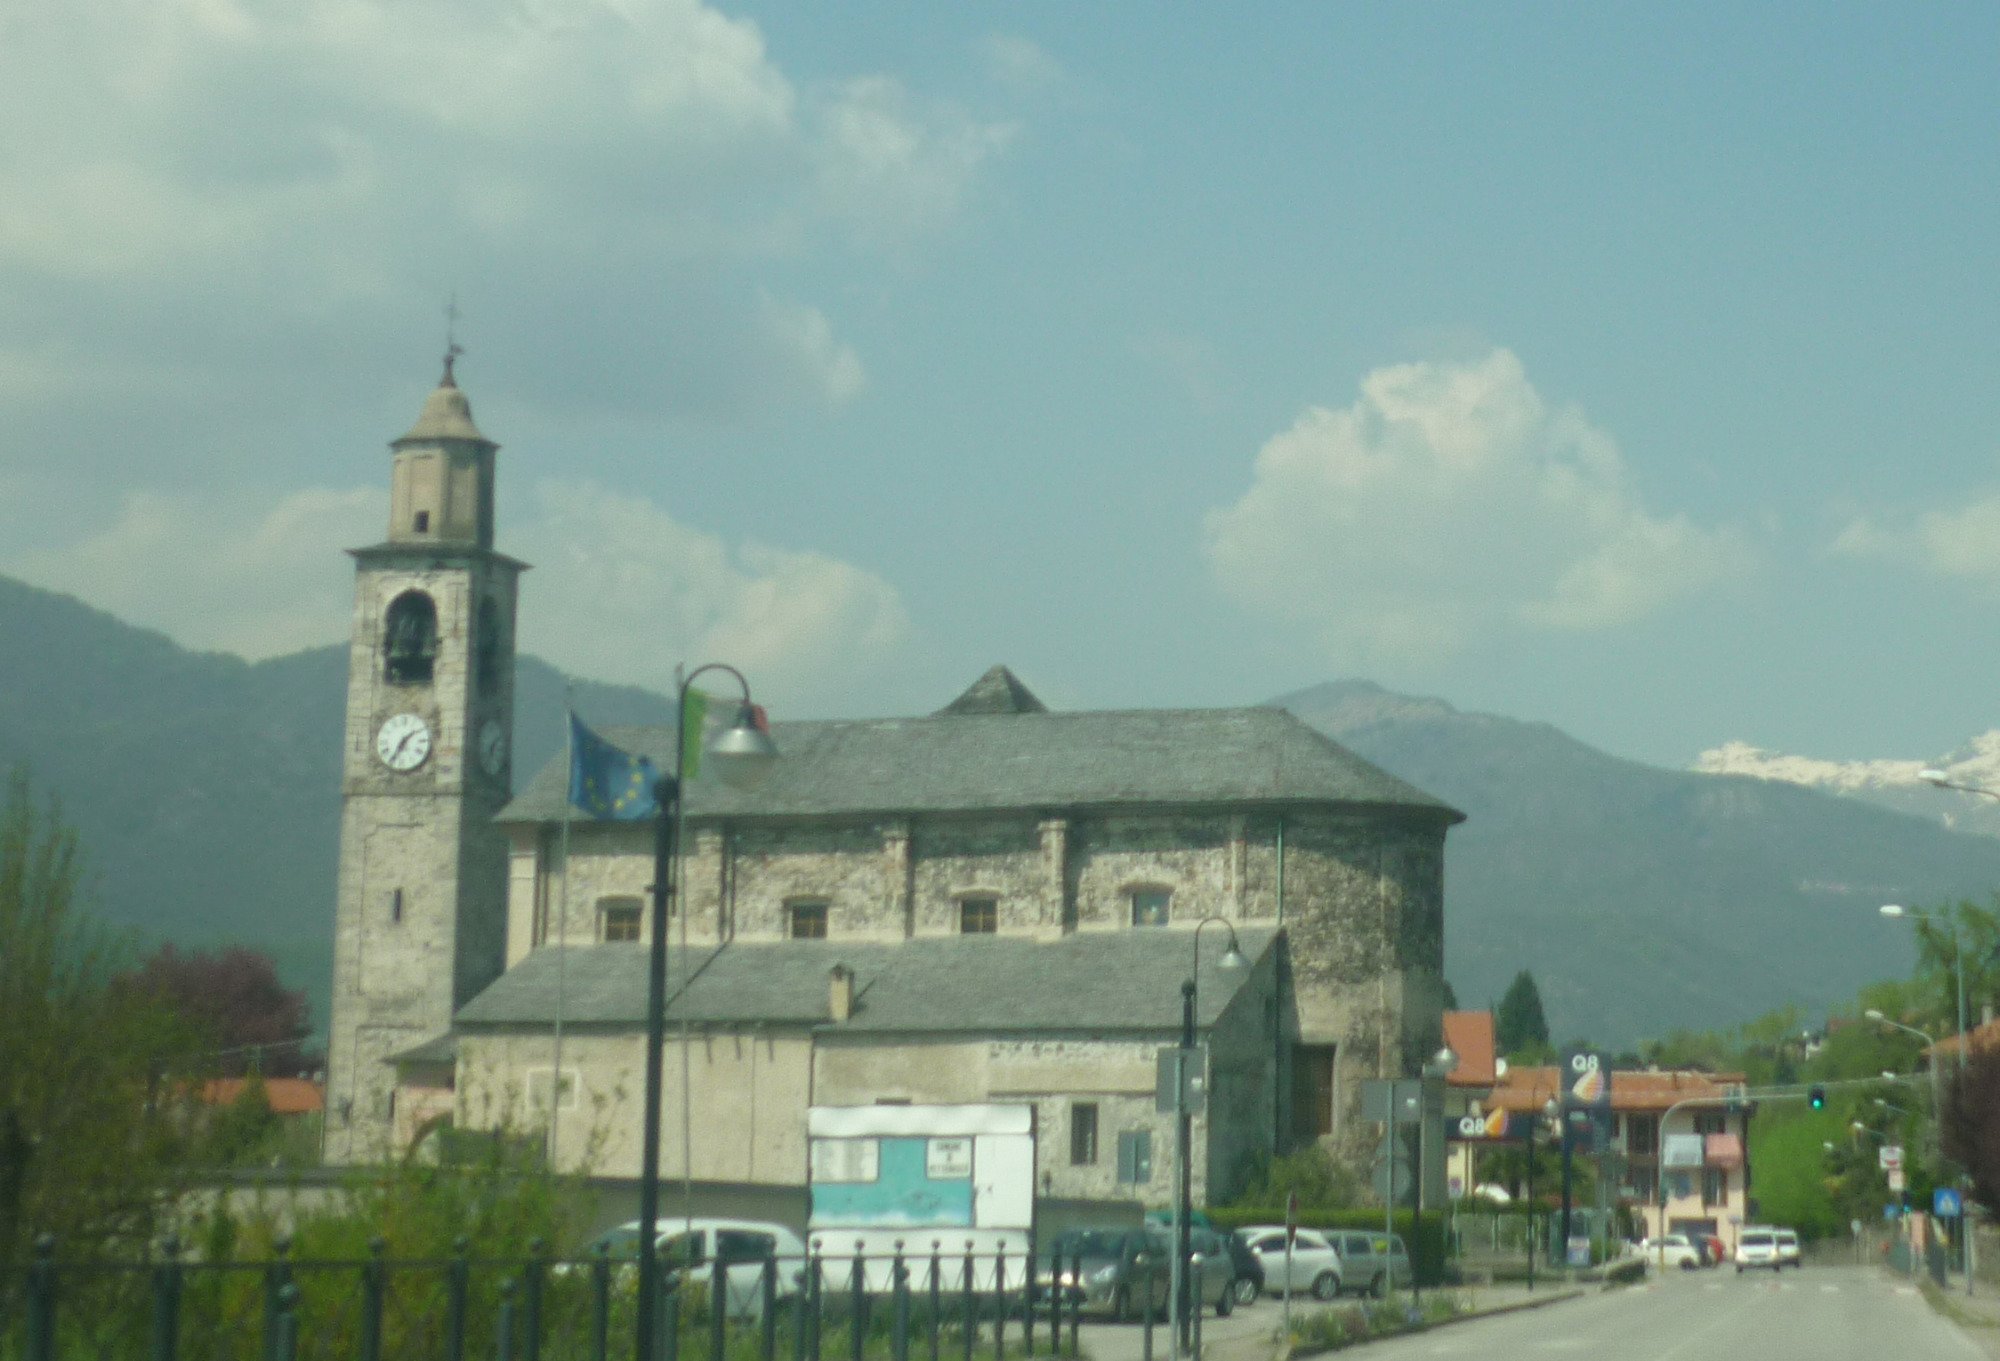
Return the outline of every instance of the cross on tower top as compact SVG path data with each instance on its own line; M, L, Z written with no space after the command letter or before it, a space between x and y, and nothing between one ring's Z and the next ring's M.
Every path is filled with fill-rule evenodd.
M447 342L444 357L444 365L441 386L455 387L454 364L456 357L466 352L455 340L455 327L459 314L454 293L448 301L444 311L447 321Z

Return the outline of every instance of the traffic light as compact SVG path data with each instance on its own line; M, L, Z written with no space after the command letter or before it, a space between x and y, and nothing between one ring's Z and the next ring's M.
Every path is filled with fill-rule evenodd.
M1826 1092L1824 1087L1820 1085L1812 1085L1809 1090L1808 1098L1811 1109L1816 1111L1825 1109L1826 1104Z

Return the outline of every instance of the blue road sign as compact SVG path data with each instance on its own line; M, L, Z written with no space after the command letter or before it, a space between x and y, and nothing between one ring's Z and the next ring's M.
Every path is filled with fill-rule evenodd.
M1958 1218L1962 1211L1961 1195L1955 1188L1941 1187L1934 1190L1933 1203L1933 1214L1940 1218Z

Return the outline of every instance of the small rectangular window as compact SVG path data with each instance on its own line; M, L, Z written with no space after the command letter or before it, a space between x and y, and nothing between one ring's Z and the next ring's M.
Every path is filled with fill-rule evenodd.
M636 899L609 900L600 905L600 939L607 943L622 943L637 942L641 939L642 906Z
M1118 1144L1117 1182L1128 1185L1142 1185L1150 1182L1152 1175L1151 1130L1142 1129L1120 1132Z
M1726 1204L1728 1193L1728 1172L1726 1168L1710 1167L1703 1170L1702 1181L1702 1199L1704 1207L1711 1207Z
M1658 1150L1659 1116L1638 1114L1627 1117L1627 1154L1648 1156L1656 1154Z
M821 939L827 937L828 919L828 908L825 902L794 903L788 907L788 935L794 939Z
M960 929L962 934L991 934L997 932L997 898L964 898L960 903Z
M1171 894L1165 889L1142 889L1133 891L1131 895L1131 918L1133 926L1165 926L1169 922Z
M415 532L422 533L427 532L429 527L429 511L418 511L415 513L414 526Z
M1087 1166L1096 1164L1098 1153L1098 1105L1091 1102L1077 1102L1072 1104L1070 1114L1070 1161L1072 1166Z
M400 887L392 890L390 900L390 919L392 923L401 923L403 919L404 899L403 891Z
M1334 1075L1336 1047L1332 1045L1298 1045L1293 1048L1293 1077L1292 1090L1294 1134L1299 1141L1308 1141L1328 1137L1334 1132L1334 1106L1336 1098Z
M1697 1111L1694 1115L1694 1133L1706 1135L1723 1133L1725 1129L1726 1112L1717 1111Z

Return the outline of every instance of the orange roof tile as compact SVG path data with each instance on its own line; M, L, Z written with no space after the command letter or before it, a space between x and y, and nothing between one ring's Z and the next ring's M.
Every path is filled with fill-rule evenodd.
M1611 1074L1611 1103L1614 1111L1664 1111L1678 1102L1727 1096L1729 1088L1746 1082L1743 1073L1703 1073L1691 1071L1620 1071ZM1558 1092L1557 1069L1553 1067L1511 1069L1497 1080L1487 1106L1518 1112L1538 1112Z
M1496 1077L1494 1017L1490 1011L1448 1011L1443 1014L1443 1040L1459 1058L1459 1065L1447 1080L1449 1086L1485 1088L1492 1085Z
M2000 1047L2000 1019L1972 1027L1962 1039L1969 1046L1968 1053L1976 1054ZM1961 1036L1953 1035L1940 1040L1925 1052L1935 1055L1957 1055L1961 1042Z
M271 1078L263 1080L267 1100L273 1113L280 1115L294 1115L320 1112L324 1108L324 1089L321 1083L299 1078ZM209 1079L201 1085L200 1100L207 1105L230 1105L241 1095L249 1080L245 1078Z

